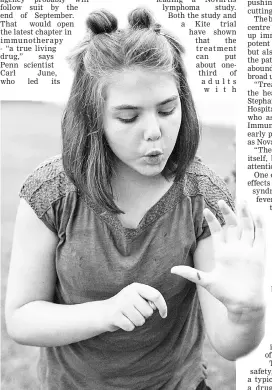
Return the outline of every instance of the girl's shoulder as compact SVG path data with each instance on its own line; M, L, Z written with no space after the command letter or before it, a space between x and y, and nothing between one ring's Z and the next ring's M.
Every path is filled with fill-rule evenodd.
M216 190L229 193L226 183L223 179L210 168L202 162L201 158L196 157L192 163L189 166L186 171L185 178L185 190L192 194L197 193L201 193L205 194L206 192L211 190L216 191Z
M207 207L209 207L213 211L218 211L218 207L217 202L222 199L226 201L230 206L233 210L235 208L233 199L225 181L217 174L213 170L203 163L199 157L196 157L192 163L188 167L185 174L184 191L184 195L192 197L196 197L199 196L203 197Z
M63 167L61 155L57 155L46 160L39 165L34 170L26 179L23 184L19 193L20 197L25 199L34 210L39 218L50 208L53 203L61 199L71 192L77 192L77 190L73 183L70 181L65 172Z

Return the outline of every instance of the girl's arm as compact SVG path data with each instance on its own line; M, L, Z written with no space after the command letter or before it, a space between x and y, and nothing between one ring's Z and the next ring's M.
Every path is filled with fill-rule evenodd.
M58 239L52 231L47 228L25 201L21 200L17 214L8 283L6 302L6 322L9 335L18 343L36 346L59 346L73 343L96 336L104 332L122 329L126 331L131 331L137 326L142 326L147 318L153 314L153 310L148 301L152 302L158 309L162 317L166 316L167 311L166 304L161 294L155 289L149 286L135 283L126 287L113 297L107 300L73 305L63 305L53 303L56 282L55 253Z
M103 302L96 302L73 305L61 305L52 303L54 295L56 279L55 260L55 251L58 240L55 234L44 225L25 201L21 199L18 211L15 226L13 245L8 282L6 302L6 322L9 335L16 341L22 344L42 346L54 346L67 344L93 337L108 330L104 317Z
M211 231L212 236L199 241L194 257L195 269L179 266L174 268L173 272L190 280L197 283L197 289L207 333L212 345L219 354L229 360L234 360L248 353L258 346L264 335L264 319L265 309L263 289L264 271L264 234L262 224L259 218L254 222L247 208L243 208L239 229L236 216L222 200L220 204L226 223L223 229L211 212L206 211L205 215Z

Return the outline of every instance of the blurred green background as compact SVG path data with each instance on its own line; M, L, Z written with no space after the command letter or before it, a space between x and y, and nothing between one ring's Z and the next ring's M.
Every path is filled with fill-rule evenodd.
M1 190L2 202L2 308L4 308L5 293L11 249L14 224L18 202L18 192L26 176L43 160L60 152L60 124L62 113L62 107L53 104L38 102L1 102L2 112L1 122L2 132L2 186ZM38 353L38 348L22 346L10 340L6 332L4 317L4 310L2 310L2 390L19 390L23 389L34 390L38 389L36 377L36 365ZM206 164L216 171L222 177L228 176L233 168L235 155L233 144L235 133L235 128L222 125L216 126L203 125L201 146L198 153ZM209 384L213 390L235 390L235 363L227 361L218 355L206 341L204 351L205 356L208 362Z

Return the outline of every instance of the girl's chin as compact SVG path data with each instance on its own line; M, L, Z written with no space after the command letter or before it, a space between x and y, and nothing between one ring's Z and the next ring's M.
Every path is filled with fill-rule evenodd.
M134 174L138 174L142 176L149 177L153 177L158 175L161 174L166 164L165 161L161 160L149 160L143 159L137 164L127 164L123 161L118 161L116 166L120 173L123 172L124 175L125 172L129 173L129 171L132 175Z
M143 169L137 170L137 172L144 176L151 177L153 177L161 174L164 168L164 164L162 165L156 165L144 167Z

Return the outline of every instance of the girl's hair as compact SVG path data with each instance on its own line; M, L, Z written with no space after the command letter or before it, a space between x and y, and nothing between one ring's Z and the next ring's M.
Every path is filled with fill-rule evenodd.
M171 35L162 29L160 25L155 22L150 12L142 7L131 12L128 18L129 24L128 28L119 30L116 18L106 10L92 12L87 19L87 34L83 41L75 48L68 59L75 73L70 95L62 121L63 155L63 164L66 173L79 190L91 201L113 212L118 213L122 212L114 203L111 185L111 179L114 168L114 155L106 140L103 129L103 111L107 84L112 73L130 68L139 67L150 70L167 72L175 78L181 101L182 119L175 146L162 173L166 179L173 177L176 182L183 177L188 166L195 156L199 141L199 127L196 113L190 90L187 81L182 58L184 51L180 43Z

